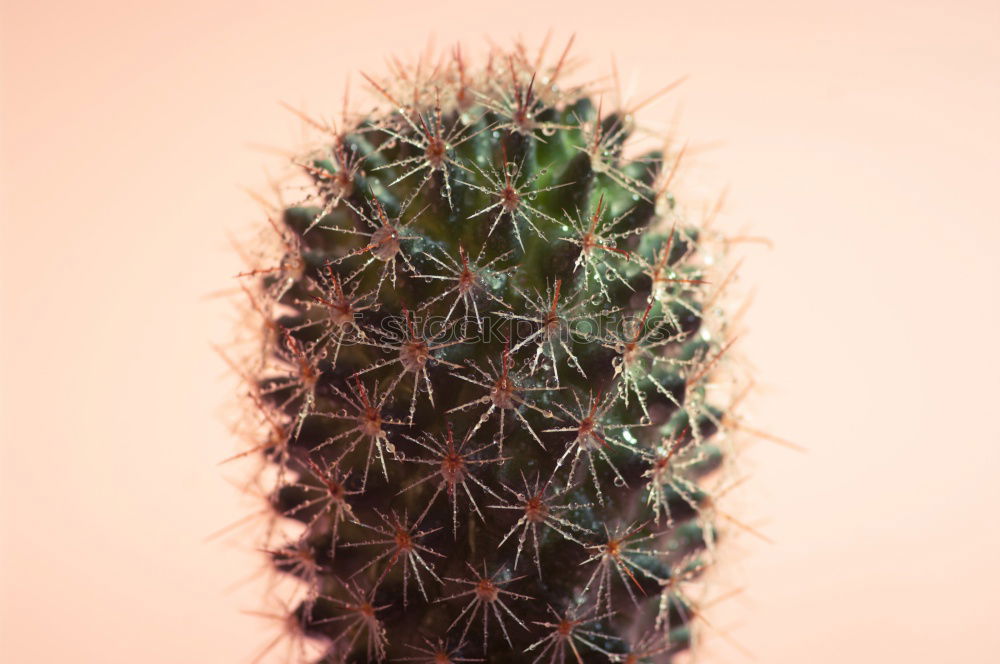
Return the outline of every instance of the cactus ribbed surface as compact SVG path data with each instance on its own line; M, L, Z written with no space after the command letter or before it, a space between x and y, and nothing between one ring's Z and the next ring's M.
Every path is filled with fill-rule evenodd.
M697 482L722 464L724 416L709 388L727 346L707 268L713 259L703 231L683 215L670 187L678 154L656 150L630 159L626 150L634 119L621 109L610 113L589 89L565 87L567 53L547 64L518 50L495 53L475 72L458 53L369 82L386 108L326 130L322 145L298 162L308 182L272 221L285 252L275 263L256 265L244 278L263 329L257 359L245 370L265 431L256 448L268 462L273 516L298 525L290 539L267 545L277 571L298 576L307 587L290 608L289 626L326 644L323 662L665 662L689 646L698 613L693 594L715 549L711 497Z

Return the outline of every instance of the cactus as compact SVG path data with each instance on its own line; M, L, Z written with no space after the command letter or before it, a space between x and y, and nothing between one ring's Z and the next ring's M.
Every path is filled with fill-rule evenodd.
M398 69L384 80L366 79L385 108L334 125L310 120L325 135L320 146L297 161L302 186L272 219L282 256L242 274L262 331L255 361L243 370L262 429L254 448L270 468L268 502L275 521L296 526L267 548L274 569L304 581L287 617L290 630L324 644L323 662L664 662L689 647L700 613L694 595L715 547L714 502L700 480L721 465L727 417L709 389L728 346L707 272L713 259L707 231L682 215L671 185L680 154L670 149L628 156L635 121L627 108L608 112L588 87L564 85L571 62L567 50L551 62L517 49L495 53L475 72L456 49L434 65Z

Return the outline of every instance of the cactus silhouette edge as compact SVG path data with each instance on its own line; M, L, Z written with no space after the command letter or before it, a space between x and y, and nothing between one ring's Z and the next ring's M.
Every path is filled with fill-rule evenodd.
M570 86L571 42L555 56L495 48L475 67L456 49L378 78L365 77L379 106L365 114L328 123L305 117L321 140L295 162L297 182L286 184L270 222L278 252L253 247L241 280L249 306L254 348L238 363L250 407L243 428L254 432L246 456L260 461L269 525L265 550L277 575L300 580L283 622L289 641L318 643L323 653L300 661L330 662L665 663L691 647L703 618L698 598L720 534L714 491L705 488L732 457L738 382L725 370L734 337L719 300L728 280L719 270L725 244L706 223L695 222L675 195L675 176L683 150L672 145L633 154L634 106L606 110L604 96L588 85Z

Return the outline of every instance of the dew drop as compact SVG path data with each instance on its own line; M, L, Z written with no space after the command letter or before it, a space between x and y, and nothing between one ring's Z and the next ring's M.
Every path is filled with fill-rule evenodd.
M619 477L615 477L614 481L614 485L618 487L622 487L626 484L623 478Z
M553 127L548 126L542 128L542 134L546 136L552 136L556 133L556 129Z

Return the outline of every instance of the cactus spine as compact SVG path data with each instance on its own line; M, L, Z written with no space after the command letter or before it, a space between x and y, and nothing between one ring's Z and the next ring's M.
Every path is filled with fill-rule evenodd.
M548 64L517 50L493 53L484 67L472 72L458 52L370 84L388 108L334 128L314 122L326 134L322 145L299 161L305 194L271 220L284 246L281 259L252 267L245 281L263 331L263 346L245 371L264 431L255 446L271 468L269 502L276 521L298 524L293 535L268 545L274 567L305 582L287 620L295 631L324 642L323 662L664 662L689 646L698 611L691 594L714 550L711 497L698 482L722 463L721 435L728 420L708 393L727 345L708 281L706 233L683 217L670 188L677 155L655 151L628 159L625 149L634 121L624 109L606 113L586 88L565 87L568 53Z

